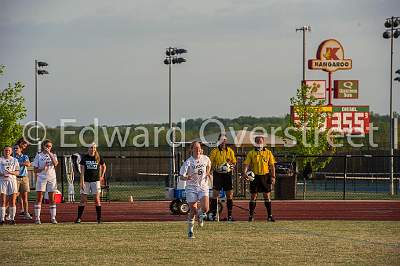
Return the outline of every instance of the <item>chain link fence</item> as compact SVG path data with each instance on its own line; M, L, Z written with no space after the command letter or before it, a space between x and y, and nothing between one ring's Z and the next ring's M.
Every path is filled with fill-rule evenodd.
M296 199L349 199L362 200L367 199L371 200L386 199L400 199L399 176L400 178L399 155L395 155L393 159L394 163L393 185L394 195L391 195L391 181L389 167L389 160L390 156L383 155L381 153L365 155L357 154L341 154L333 156L331 162L324 168L314 173L312 179L304 179L300 177L297 182L297 190Z

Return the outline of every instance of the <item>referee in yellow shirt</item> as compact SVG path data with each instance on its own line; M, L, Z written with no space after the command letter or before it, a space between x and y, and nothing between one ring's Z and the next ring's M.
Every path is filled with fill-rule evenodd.
M227 146L227 140L226 136L219 134L218 141L219 145L211 151L210 156L211 163L213 171L213 197L211 200L211 210L213 214L213 221L216 217L216 212L219 192L222 188L225 192L227 197L227 210L228 214L227 221L232 222L233 220L232 215L233 201L232 172L233 168L237 161L234 152L231 148Z
M258 136L254 139L256 144L254 149L249 152L244 162L243 172L243 176L248 180L247 172L250 166L255 175L255 179L250 183L250 188L251 198L249 204L249 222L254 221L254 212L256 205L256 200L259 192L263 192L264 202L268 214L267 221L273 222L275 221L272 215L272 211L270 194L272 190L272 187L275 183L275 168L274 164L276 163L275 159L271 151L264 147L264 136Z

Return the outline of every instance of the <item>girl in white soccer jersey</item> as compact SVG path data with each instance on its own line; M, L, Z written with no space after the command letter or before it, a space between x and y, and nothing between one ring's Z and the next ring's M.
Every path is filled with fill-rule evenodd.
M19 173L19 165L18 160L11 156L12 152L12 148L8 146L3 149L3 157L0 157L0 201L1 205L0 212L0 225L4 224L5 215L6 207L6 197L9 196L9 206L10 224L15 224L16 205L17 189L17 182L16 177Z
M41 224L40 217L41 209L41 205L43 198L43 192L48 192L50 205L49 206L51 218L51 223L57 224L56 217L56 205L54 201L54 193L57 189L55 168L58 164L57 156L51 152L52 146L52 142L49 140L44 140L41 145L41 152L37 154L32 165L34 166L34 170L37 175L36 189L37 195L37 199L34 208L36 220L35 221L36 224Z
M198 221L200 226L202 227L209 208L209 190L208 181L213 178L210 173L211 165L210 159L205 155L202 154L201 144L197 141L191 142L191 157L184 162L180 170L181 179L187 180L186 185L186 199L189 205L190 209L188 217L188 237L193 239L193 228L196 215L198 215ZM198 212L197 202L200 200L201 209Z

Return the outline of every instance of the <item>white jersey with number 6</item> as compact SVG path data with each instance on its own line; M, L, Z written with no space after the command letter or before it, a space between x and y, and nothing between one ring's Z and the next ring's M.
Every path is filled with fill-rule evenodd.
M211 163L209 158L205 155L201 155L197 160L192 156L185 161L182 166L180 170L180 176L188 176L189 178L186 183L186 189L189 189L197 191L208 191L208 185L207 168Z

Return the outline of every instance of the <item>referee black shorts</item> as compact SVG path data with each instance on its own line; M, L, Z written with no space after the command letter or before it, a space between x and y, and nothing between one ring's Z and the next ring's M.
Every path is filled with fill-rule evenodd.
M225 191L229 191L233 189L232 182L232 172L228 173L219 173L215 171L213 171L213 189L216 190L220 191L222 189Z
M272 179L270 173L263 175L255 175L255 179L251 182L250 183L250 193L256 193L263 192L261 193L271 192L272 190Z

